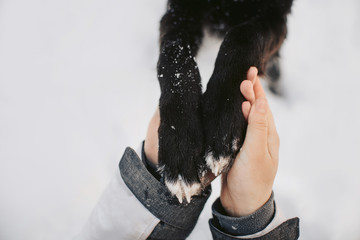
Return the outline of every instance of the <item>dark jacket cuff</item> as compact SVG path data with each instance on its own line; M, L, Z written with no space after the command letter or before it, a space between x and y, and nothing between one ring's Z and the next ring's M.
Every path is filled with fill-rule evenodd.
M260 240L273 240L277 239L282 240L295 240L299 238L299 218L292 218L283 223L268 233L262 236L252 238L248 238L248 237L245 239ZM214 219L210 219L212 220L209 220L210 229L214 240L232 240L239 239L238 236L233 236L229 234L223 232L217 227L215 227Z
M241 236L253 234L262 230L270 223L273 218L275 211L275 207L273 193L272 193L269 199L262 207L252 214L247 216L239 217L234 217L228 216L223 207L221 203L220 198L217 199L212 206L212 210L214 219L217 223L221 230L231 235Z
M126 185L136 197L143 205L149 211L161 221L150 236L151 237L161 239L166 239L168 234L170 238L176 236L177 239L182 239L186 237L191 233L205 204L211 193L211 186L207 187L200 196L193 196L191 202L180 204L176 197L172 196L166 187L166 186L161 183L147 170L142 161L133 149L127 147L119 164L120 173Z

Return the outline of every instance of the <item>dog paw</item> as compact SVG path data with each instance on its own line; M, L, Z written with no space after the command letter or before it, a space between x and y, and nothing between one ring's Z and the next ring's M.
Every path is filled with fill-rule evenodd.
M177 179L173 180L171 180L165 179L165 184L172 195L176 196L179 202L182 203L185 198L188 203L190 203L191 199L192 196L201 194L202 188L202 187L200 183L192 182L194 183L187 183L180 174Z
M217 155L218 157L213 156L215 155L210 149L206 154L206 156L205 161L207 166L212 172L215 176L216 176L220 175L223 171L227 171L233 161L233 159L236 154L240 150L241 144L239 139L233 139L232 142L231 149L232 153L225 155L226 154L224 151L223 155Z
M185 198L189 203L192 196L199 194L201 191L201 186L200 179L202 166L204 165L203 131L201 124L201 114L197 108L191 109L183 107L181 112L173 111L178 109L178 105L171 105L167 106L161 106L160 111L161 115L159 131L159 163L164 181L165 184L171 193L178 198L181 204Z
M216 176L229 170L244 141L247 125L247 123L241 111L241 106L244 99L242 95L238 94L232 96L230 90L229 93L225 98L209 91L204 97L203 111L203 120L205 139L205 153L206 157L205 160L206 164Z
M216 176L220 175L223 171L229 164L231 161L231 157L229 156L220 156L216 158L213 154L212 152L208 152L206 158L205 157L206 164L211 171Z

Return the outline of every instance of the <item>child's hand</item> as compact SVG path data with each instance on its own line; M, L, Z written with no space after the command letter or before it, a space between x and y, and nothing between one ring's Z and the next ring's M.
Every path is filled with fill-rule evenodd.
M242 109L245 116L248 120L248 126L244 144L238 154L230 171L222 176L221 202L227 213L231 216L243 216L251 214L265 204L271 195L273 184L277 170L278 164L279 138L275 126L271 111L267 102L265 93L257 76L257 68L251 67L248 72L247 78L251 80L244 80L240 87L242 93L248 101L243 103Z

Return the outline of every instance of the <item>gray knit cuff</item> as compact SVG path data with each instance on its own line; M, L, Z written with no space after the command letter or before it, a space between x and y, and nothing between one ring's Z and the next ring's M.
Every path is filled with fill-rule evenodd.
M262 207L252 214L247 216L239 217L232 217L227 215L221 203L219 198L215 201L212 207L212 210L215 224L219 229L228 234L236 236L241 236L253 234L258 232L262 230L270 223L274 216L275 210L275 205L273 193L272 193L269 199Z
M187 236L192 231L205 204L211 193L211 186L207 187L200 196L193 196L191 202L180 204L176 197L172 196L164 184L158 181L146 168L140 158L133 149L127 147L119 164L120 173L125 183L130 190L143 205L149 211L161 221L161 224L171 228L173 231L167 230L178 236ZM161 231L162 236L166 231Z

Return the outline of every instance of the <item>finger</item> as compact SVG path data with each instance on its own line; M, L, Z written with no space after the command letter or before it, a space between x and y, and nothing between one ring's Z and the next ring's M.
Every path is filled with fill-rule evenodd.
M255 83L261 80L259 80L259 75L257 75L255 80L253 84L253 85L257 84Z
M240 86L240 90L242 94L245 98L248 101L252 104L255 100L255 95L253 86L252 82L248 80L244 80L241 84Z
M271 111L270 108L268 114L269 130L269 134L272 134L277 133L275 122Z
M262 98L266 99L266 95L261 83L259 80L256 80L255 84L254 85L255 98L257 99Z
M274 161L278 161L279 155L279 151L280 141L279 136L277 132L275 122L272 114L270 110L268 113L268 121L269 125L268 136L268 150L271 157Z
M248 120L248 117L251 109L251 105L249 101L246 101L242 103L242 112L246 120Z
M249 80L253 83L255 83L257 75L258 75L258 69L256 67L252 66L253 67L250 67L247 73L247 80Z
M267 149L268 127L268 114L269 108L266 99L261 98L256 100L252 106L248 118L248 125L245 142L244 143L244 147L254 148L254 147L260 150L264 148L264 145Z

